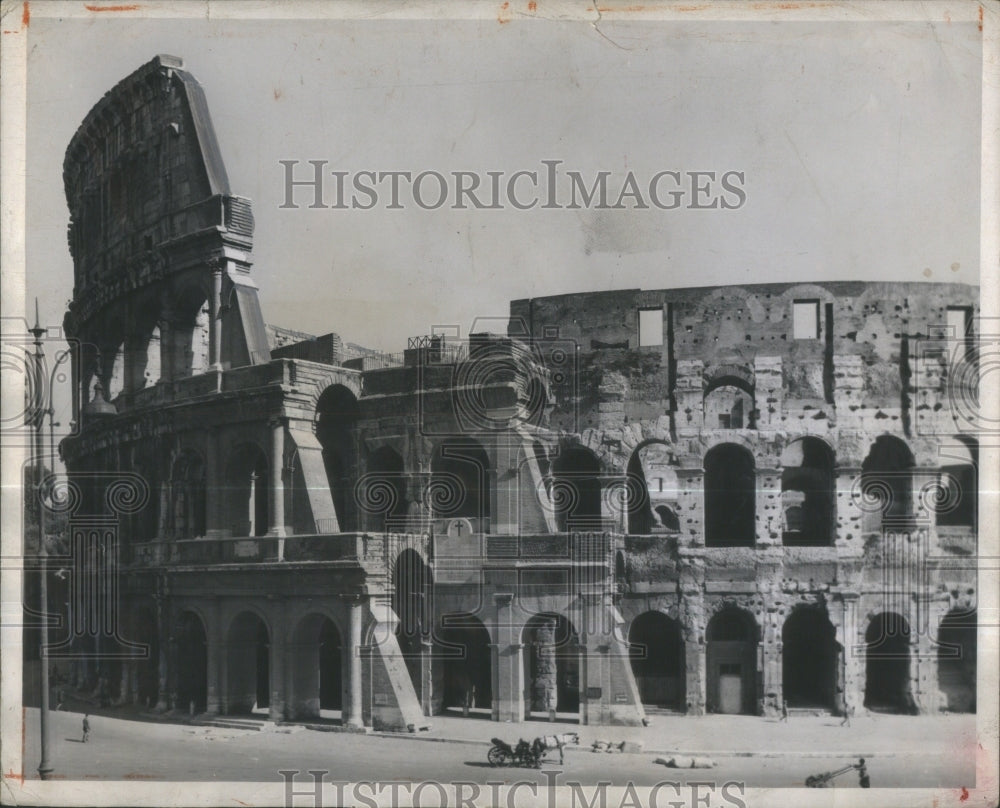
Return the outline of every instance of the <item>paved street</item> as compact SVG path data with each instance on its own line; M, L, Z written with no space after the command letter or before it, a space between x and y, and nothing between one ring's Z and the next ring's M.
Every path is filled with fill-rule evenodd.
M974 724L972 716L884 716L855 719L851 728L839 727L837 718L803 717L781 724L754 717L710 716L698 718L655 716L650 728L580 727L582 746L566 752L564 766L558 766L558 755L543 769L563 771L558 782L608 780L615 784L651 785L664 780L745 781L749 787L800 787L808 775L836 769L865 754L873 787L971 787L974 783ZM52 712L52 755L57 777L69 779L280 781L279 769L328 770L327 780L413 781L428 780L486 782L523 780L546 783L545 773L531 769L493 769L485 761L489 738L495 735L511 741L566 728L541 722L508 726L476 719L436 718L433 731L405 737L368 736L318 731L299 727L268 725L261 731L135 720L91 714L92 736L87 744L80 743L82 712ZM669 737L677 738L671 752L711 754L718 766L713 770L670 770L654 760L667 750ZM632 754L592 753L586 745L593 737L619 741L635 735L644 737L644 752ZM25 744L27 768L34 770L38 761L38 710L27 708ZM836 780L837 787L858 787L857 775L851 771Z

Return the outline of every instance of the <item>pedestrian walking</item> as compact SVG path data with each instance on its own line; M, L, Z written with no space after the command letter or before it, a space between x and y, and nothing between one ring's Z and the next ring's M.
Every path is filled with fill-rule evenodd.
M780 722L787 722L788 718L788 710L787 703L783 698L781 706L781 715Z
M82 729L83 733L82 738L83 743L89 742L88 741L90 730L89 714L85 714L82 724Z
M845 704L843 711L843 717L840 726L850 726L850 719L853 712L853 708Z

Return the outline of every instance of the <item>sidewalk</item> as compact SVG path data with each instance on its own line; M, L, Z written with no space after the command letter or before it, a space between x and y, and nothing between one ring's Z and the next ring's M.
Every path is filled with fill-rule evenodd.
M579 733L580 745L566 747L566 752L594 754L590 746L598 740L619 744L624 741L640 744L641 754L746 757L790 757L817 758L846 755L857 757L888 757L909 755L974 756L977 743L975 714L902 715L871 714L852 717L850 726L840 726L840 716L790 716L786 722L756 716L651 714L648 727L581 725L574 722L536 720L506 723L489 721L484 710L479 716L466 718L457 714L432 716L430 729L414 733L368 732L367 736L424 742L488 744L493 736L514 744L518 739L572 732ZM135 705L101 708L73 692L64 708L69 712L87 713L134 721L173 724L204 724L207 716L188 717L178 713L159 715ZM281 730L303 722L281 722ZM278 727L255 716L273 729Z
M567 747L567 751L592 753L591 744L598 740L639 742L643 754L668 754L773 757L826 757L843 754L860 757L881 757L918 754L937 755L972 754L977 744L975 715L941 715L907 716L875 714L852 718L850 726L840 726L840 717L810 716L792 717L786 722L754 716L712 715L697 717L678 715L651 715L649 727L583 726L574 723L538 721L499 723L479 718L440 715L432 717L432 729L413 734L373 733L380 736L427 741L477 743L488 745L491 737L498 737L510 743L539 736L573 732L579 733L580 745Z

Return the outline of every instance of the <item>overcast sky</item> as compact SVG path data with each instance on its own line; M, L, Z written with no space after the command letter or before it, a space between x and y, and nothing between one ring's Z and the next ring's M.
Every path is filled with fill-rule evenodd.
M979 281L981 35L974 24L603 22L597 29L585 22L343 22L125 21L101 17L60 21L33 17L29 33L28 294L41 296L45 324L59 324L73 286L61 172L64 150L85 114L115 83L159 52L180 56L205 90L234 193L253 198L256 221L254 268L266 321L316 334L335 331L347 340L391 351L402 350L408 336L430 333L432 326L458 325L463 336L474 318L506 315L509 299L589 290L833 279ZM536 171L547 158L589 177L606 170L619 180L631 169L641 182L659 171L743 171L746 202L736 210L422 210L410 204L403 210L284 210L283 160L323 160L342 171Z

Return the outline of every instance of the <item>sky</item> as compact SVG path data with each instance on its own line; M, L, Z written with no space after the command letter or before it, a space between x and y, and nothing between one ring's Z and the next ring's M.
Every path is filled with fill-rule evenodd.
M388 351L402 351L408 337L455 325L463 336L478 317L505 317L510 299L606 289L849 279L978 282L980 257L981 36L974 23L603 22L532 20L346 21L121 20L98 15L88 19L33 18L28 35L28 300L40 296L43 324L58 325L72 292L72 264L65 237L68 218L61 173L64 150L84 116L108 88L159 52L179 56L204 88L234 193L253 199L256 227L253 269L267 322L316 334L336 331L345 340ZM742 171L745 202L736 209L614 210L581 209L423 210L409 202L403 209L286 209L283 160L326 160L330 170L472 172L542 170L541 160L557 160L589 180L607 170L615 188L629 170L643 183L659 171Z

